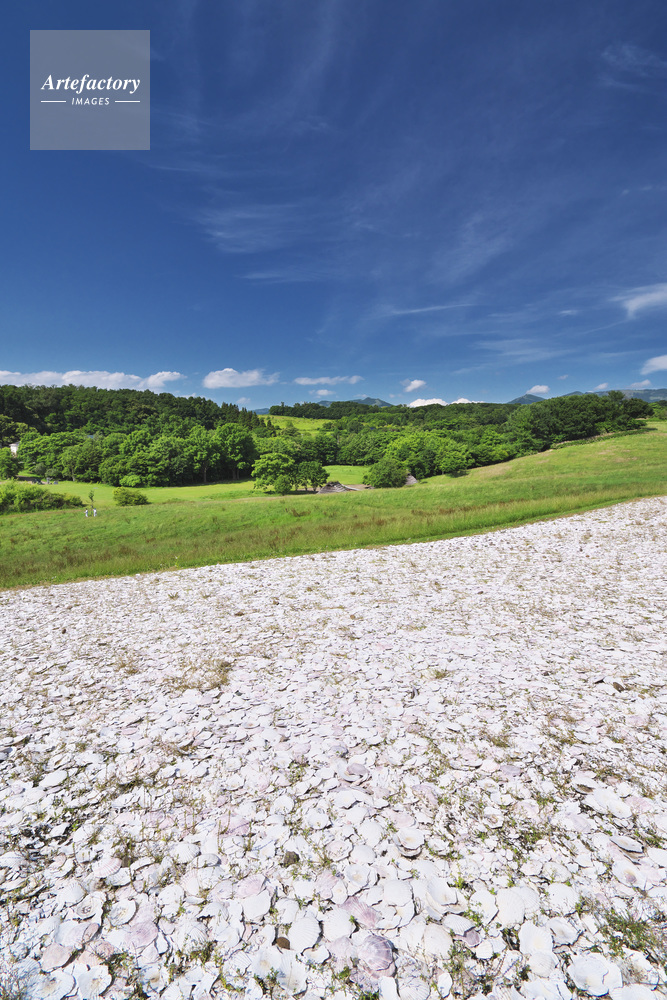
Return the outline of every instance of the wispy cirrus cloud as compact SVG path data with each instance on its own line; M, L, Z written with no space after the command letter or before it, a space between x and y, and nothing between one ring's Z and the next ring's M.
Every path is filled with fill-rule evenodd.
M569 349L547 347L543 342L526 338L505 338L494 341L481 341L479 346L494 352L502 359L511 364L517 364L544 361L570 353Z
M226 368L221 370L211 371L204 378L202 383L204 387L209 389L226 388L243 388L252 386L271 385L278 381L279 373L274 373L266 376L263 369L257 369L238 371L232 368Z
M256 204L252 203L201 210L195 218L209 239L222 251L233 254L256 254L285 248L308 238L313 230L312 218L306 206L295 202L290 203Z
M114 389L128 388L137 389L161 390L166 384L186 378L179 371L161 371L145 377L121 372L112 372L101 370L71 370L64 372L45 370L28 373L24 373L0 370L0 382L15 385L35 385L58 386L70 385Z
M658 283L653 285L636 288L615 297L612 301L619 302L626 311L627 319L632 319L639 313L647 309L654 309L667 308L667 283Z
M638 381L630 384L629 389L641 389L651 387L652 383L649 379L643 379L645 380Z
M405 393L410 393L416 391L426 385L426 381L419 379L406 379L401 382L402 387L403 385Z
M471 304L467 303L457 303L451 304L435 305L411 308L399 308L392 306L383 306L380 311L383 316L392 317L411 316L426 315L456 309L466 308Z
M667 77L667 62L651 51L636 45L627 43L609 46L602 54L603 61L613 70L636 77L646 78Z
M351 376L332 376L310 377L298 377L293 380L295 384L304 385L329 385L350 384L354 385L363 380L363 376L353 375Z
M641 369L641 375L647 375L659 371L667 371L667 354L658 356L648 359Z

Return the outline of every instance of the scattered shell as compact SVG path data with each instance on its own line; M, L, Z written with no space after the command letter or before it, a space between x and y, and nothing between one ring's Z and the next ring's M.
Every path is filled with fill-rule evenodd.
M104 894L96 892L86 896L74 907L73 912L77 919L84 920L94 920L101 923L102 914L105 898Z
M643 853L643 847L641 843L635 839L631 837L623 835L616 835L611 837L612 842L623 850L632 853Z
M113 979L104 966L94 966L90 970L75 974L76 982L81 1000L97 1000L108 987Z
M170 884L160 891L156 898L157 903L162 909L163 916L170 917L175 916L180 908L185 896L185 891L180 885L174 884Z
M109 912L109 921L114 928L128 923L133 917L137 908L136 902L132 899L125 899L117 902L112 906Z
M370 774L369 770L363 764L350 762L341 769L340 774L341 778L351 784L360 784L367 780Z
M576 957L569 966L568 971L570 977L577 987L590 996L602 996L622 986L622 978L618 966L607 961L601 954L588 954Z
M519 930L519 944L521 953L529 956L538 951L551 951L553 947L553 943L552 934L550 928L545 926L538 926L531 922L527 921L522 924Z
M481 915L482 922L485 926L495 917L498 912L498 908L496 904L494 895L486 889L478 889L470 898L470 907ZM427 899L430 894L430 888L427 894Z
M61 885L56 894L56 898L59 903L70 905L76 904L82 901L86 895L86 891L76 879L68 879Z
M578 895L574 888L563 883L552 883L546 887L552 912L554 912L566 915L574 912L578 901Z
M416 827L407 827L398 830L394 835L393 839L399 850L405 857L414 857L419 854L423 846L425 839L424 833Z
M246 920L252 923L259 923L269 911L271 904L271 894L267 889L255 895L246 897L243 901L243 913Z
M331 821L327 815L327 814L320 810L312 810L306 814L305 819L306 825L312 829L324 829L331 826Z
M445 928L435 923L429 923L425 928L422 941L422 947L427 957L431 957L438 960L445 960L448 958L452 948L452 938Z
M200 853L200 848L194 843L187 841L179 841L170 847L169 854L174 860L181 864L186 864L195 859Z
M552 933L555 946L566 945L574 944L582 932L570 922L561 918L556 918L549 920L548 925Z
M290 995L297 995L306 991L307 985L307 976L305 966L296 960L296 958L288 953L284 953L284 959L276 973L278 985L284 989Z
M122 866L121 860L115 857L104 857L92 867L92 873L98 878L105 878L116 873Z
M320 934L320 926L318 921L312 916L304 916L294 921L289 930L288 936L292 950L299 954L305 950L314 946L319 938Z
M408 880L386 880L382 884L384 902L392 906L402 906L412 901L412 891Z
M341 937L350 937L355 928L354 921L349 913L344 909L337 907L328 912L323 919L323 935L326 941L333 941Z
M131 924L127 926L125 931L126 939L131 948L136 952L142 951L146 947L154 942L158 934L158 927L152 922L146 921L136 924Z
M173 934L173 939L176 946L180 951L186 953L200 948L208 941L208 933L205 925L199 921L191 918L185 918L179 921Z
M443 925L449 930L457 935L462 936L468 931L475 927L474 922L467 918L458 914L448 913L443 919Z
M498 891L496 898L496 904L498 909L497 920L501 927L508 927L515 926L523 922L525 915L525 903L520 893L514 888L503 888Z
M397 985L400 1000L426 1000L430 995L431 990L427 982L419 976L415 975L409 978L399 978Z
M647 879L645 874L629 860L624 859L615 862L612 867L612 873L623 885L635 887L644 890L647 886Z
M388 940L377 935L368 935L359 946L358 951L358 958L361 965L371 972L383 972L393 965L392 947Z
M604 787L598 787L590 794L584 800L586 804L599 813L609 813L615 817L620 818L628 818L632 813L630 806L611 790Z
M43 1000L62 1000L70 994L74 988L75 984L73 976L62 972L54 972L49 975L40 979L37 985L39 997Z
M448 907L456 904L458 900L458 895L456 890L448 884L445 878L441 877L435 877L428 880L426 887L425 901L427 913L436 919L442 916Z

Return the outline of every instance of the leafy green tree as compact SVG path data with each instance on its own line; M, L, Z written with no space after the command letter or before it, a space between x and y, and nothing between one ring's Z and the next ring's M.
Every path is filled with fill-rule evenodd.
M18 476L19 470L19 463L17 457L13 455L10 449L8 447L0 449L0 480L5 480L14 479Z
M472 457L466 448L452 439L445 439L442 443L438 451L436 458L437 466L442 473L447 474L454 475L463 473L472 463Z
M225 473L231 473L231 477L236 480L243 474L248 474L258 456L257 448L253 436L248 430L236 423L226 423L216 428L213 435L219 446L219 469Z
M7 446L20 440L25 434L29 432L30 428L27 424L19 421L13 420L5 415L0 413L0 446Z
M477 442L472 444L469 449L475 465L482 466L504 461L510 457L510 453L497 429L493 426L487 426L482 432Z
M508 435L515 447L517 454L523 455L539 451L548 446L542 437L538 436L539 432L531 412L532 404L522 406L511 414L506 425Z
M404 486L408 472L407 467L404 463L397 459L392 457L386 457L381 459L367 470L363 479L364 483L375 488L398 487Z
M222 451L219 440L214 434L199 426L194 426L185 441L185 450L192 463L194 470L202 475L202 482L206 483L208 469L220 461Z
M318 461L306 461L299 464L296 470L295 480L297 487L303 486L307 491L309 484L314 492L318 487L322 486L327 482L329 475L326 469Z
M289 491L293 488L296 464L291 456L278 453L267 453L258 458L253 467L252 475L255 480L255 488L266 491L277 490L277 483L280 478L280 487L284 486L284 480L289 481Z
M312 443L317 460L323 464L328 463L336 463L338 456L338 446L335 435L319 431L312 440Z
M273 484L273 491L280 495L285 495L291 492L294 486L293 478L290 475L282 474L277 476Z

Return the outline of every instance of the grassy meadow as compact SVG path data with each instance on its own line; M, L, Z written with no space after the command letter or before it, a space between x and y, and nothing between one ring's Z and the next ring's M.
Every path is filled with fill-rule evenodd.
M268 415L273 426L282 429L291 426L295 428L300 434L304 434L310 436L314 436L326 424L330 422L325 419L272 415ZM262 419L266 419L267 415L262 415Z
M99 517L86 519L81 509L0 516L0 586L8 587L210 564L447 537L515 525L641 497L667 494L667 427L664 423L653 423L651 433L601 439L474 470L461 477L438 476L409 488L326 495L257 496L249 482L145 490L152 502L148 507L118 508L111 503L112 487L93 485ZM330 477L352 484L361 482L363 468L330 466ZM85 501L90 485L61 483L55 490L80 494Z

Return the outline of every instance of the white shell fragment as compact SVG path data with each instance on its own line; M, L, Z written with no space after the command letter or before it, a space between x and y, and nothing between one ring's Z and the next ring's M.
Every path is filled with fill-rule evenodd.
M591 996L602 996L622 986L622 978L618 966L610 962L600 954L589 954L577 958L570 964L568 974L579 990Z
M318 921L313 917L307 915L294 921L290 928L288 935L291 948L297 953L301 953L307 949L314 947L320 936L320 926Z
M409 827L398 830L393 839L400 852L407 857L415 857L420 853L425 841L425 834L420 830L413 827Z

